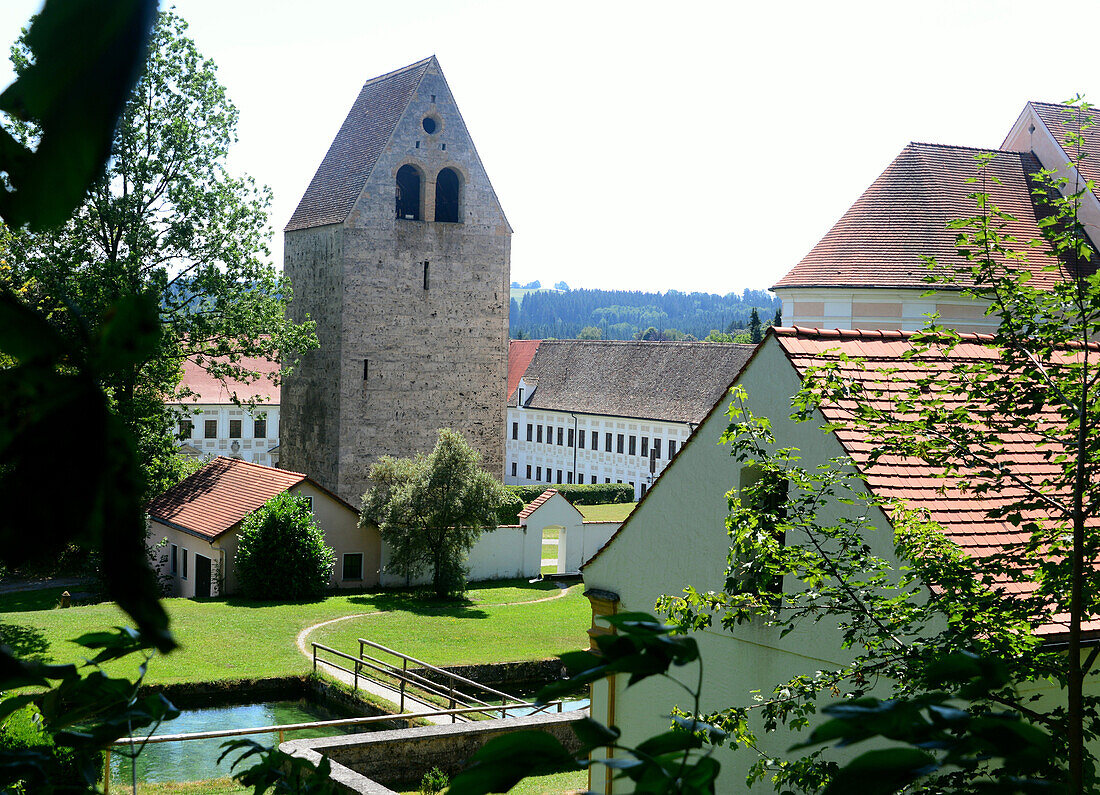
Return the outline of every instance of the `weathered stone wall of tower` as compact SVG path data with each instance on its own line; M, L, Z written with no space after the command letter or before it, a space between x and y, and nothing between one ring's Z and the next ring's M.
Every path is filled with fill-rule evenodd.
M281 414L280 467L305 473L330 490L337 491L339 479L337 450L340 436L340 404L342 303L344 292L344 274L342 250L343 229L336 224L287 232L284 237L284 270L295 290L290 305L290 315L297 323L309 318L315 321L320 348L305 354L296 370L284 380L281 389Z
M498 477L503 476L511 233L443 76L433 68L425 76L344 227L343 264L344 274L338 494L355 504L365 488L369 465L381 455L407 456L432 449L438 427L450 427L462 433L481 454L484 468ZM422 220L398 220L395 216L396 171L408 162L423 172ZM434 222L436 175L446 166L459 172L462 184L459 223ZM426 133L422 121L429 116L439 124L434 134ZM424 286L424 262L428 263L428 283Z

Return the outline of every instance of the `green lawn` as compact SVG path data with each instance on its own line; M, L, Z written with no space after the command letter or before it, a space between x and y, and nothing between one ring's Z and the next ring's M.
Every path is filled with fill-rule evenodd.
M555 560L558 556L559 546L556 544L548 544L544 543L542 546L542 550L541 555L543 559L554 558Z
M586 521L624 521L636 507L637 503L613 503L611 504L587 505L575 505Z
M41 610L49 610L59 605L62 593L67 589L58 587L38 590L20 591L0 594L0 614L12 612L23 612Z
M180 649L150 662L148 681L155 683L191 682L281 676L308 672L311 663L296 648L295 638L303 628L334 618L362 613L378 614L334 624L318 630L309 638L351 653L359 650L355 638L363 636L439 665L546 658L584 645L589 609L580 586L573 586L565 597L537 604L506 606L516 602L530 602L560 593L555 583L509 581L482 585L470 590L466 603L441 605L407 592L372 593L330 597L313 602L257 603L240 600L165 600ZM83 633L125 623L127 618L112 604L15 613L18 593L0 596L0 639L39 659L61 663L81 660L83 650L69 641ZM123 660L108 667L115 673L133 675L138 661Z

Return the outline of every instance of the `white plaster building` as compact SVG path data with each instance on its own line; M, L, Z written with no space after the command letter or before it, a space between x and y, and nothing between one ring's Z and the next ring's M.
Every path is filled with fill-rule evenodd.
M628 483L635 489L635 499L641 498L686 441L697 424L723 392L754 349L751 345L693 342L547 340L543 341L511 341L509 352L509 398L505 446L505 484L565 484Z
M178 414L180 450L183 454L198 457L226 456L268 466L277 466L279 462L280 387L269 378L278 372L278 365L264 359L245 358L238 363L243 367L261 373L261 378L248 384L232 381L227 383L210 375L206 370L189 360L184 361L181 386L190 391L190 395L171 404ZM242 403L257 401L253 410L233 402L230 389Z
M801 261L772 288L783 301L783 325L811 328L914 330L924 327L929 313L939 313L941 324L963 332L991 333L997 327L997 318L985 316L986 303L967 298L958 287L931 286L924 281L930 272L922 257L933 256L942 269L966 266L955 247L956 230L947 228L950 221L977 215L973 192L986 191L993 205L1015 218L1002 230L1024 244L1042 237L1038 223L1045 211L1032 198L1033 179L1040 169L1061 170L1071 187L1087 179L1100 180L1095 154L1100 151L1100 136L1095 127L1084 132L1087 151L1095 156L1083 160L1080 173L1066 165L1070 158L1062 144L1067 130L1064 124L1068 111L1064 106L1033 102L1028 103L998 150L920 143L910 143ZM1079 210L1084 227L1090 231L1100 225L1100 202L1094 194L1085 190ZM1029 255L1033 286L1049 283L1059 275L1040 270L1050 262L1039 249ZM966 181L978 176L977 155L992 158L977 184Z

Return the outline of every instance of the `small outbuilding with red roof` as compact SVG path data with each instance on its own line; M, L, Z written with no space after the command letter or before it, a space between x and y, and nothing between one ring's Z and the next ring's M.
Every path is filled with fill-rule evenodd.
M378 585L382 543L376 528L360 529L358 510L303 474L220 456L147 504L149 543L166 545L156 553L160 571L170 577L172 593L177 596L200 597L232 594L238 586L233 564L237 548L237 534L244 519L271 498L284 492L307 498L328 545L336 551L336 563L330 583L333 588L364 588Z

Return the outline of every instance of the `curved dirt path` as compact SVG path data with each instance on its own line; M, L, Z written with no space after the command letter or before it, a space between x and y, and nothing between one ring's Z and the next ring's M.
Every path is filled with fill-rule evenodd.
M331 624L354 619L384 614L386 611L373 611L368 613L353 614L323 621L305 628L296 636L296 644L299 650L303 655L312 660L312 654L307 646L309 635L317 629ZM485 607L498 607L531 605L563 598L568 593L569 585L558 582L557 586L560 590L554 595L533 600L483 605Z
M385 614L385 611L373 611L368 613L353 614L323 621L305 628L296 636L296 644L300 652L309 660L313 661L313 656L308 644L308 638L315 630L328 625L349 620ZM392 698L398 694L396 690L376 681L359 677L359 687L397 706L398 702ZM556 583L559 589L558 593L548 597L520 602L502 603L483 606L488 607L521 606L560 599L568 593L569 586L562 583ZM327 672L345 684L355 684L354 677L343 671L334 669ZM434 705L420 700L406 693L406 702L410 702L428 712L438 708ZM444 716L433 716L426 719L433 723L448 723L454 721Z

